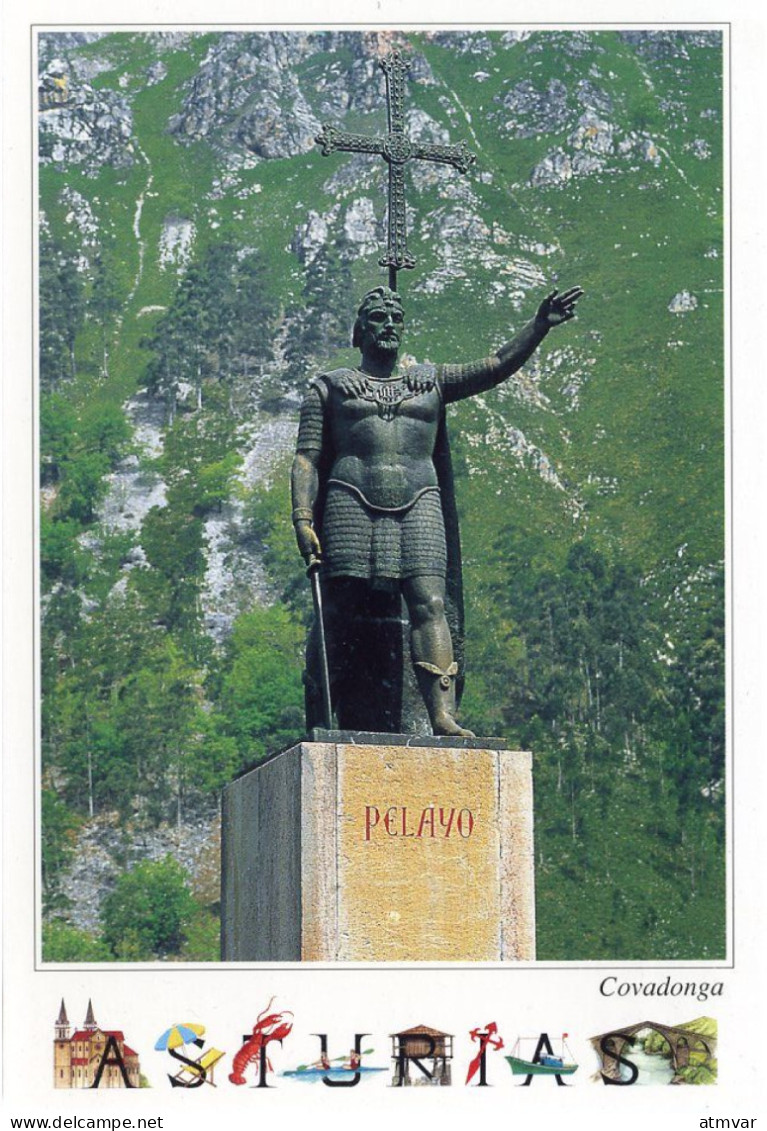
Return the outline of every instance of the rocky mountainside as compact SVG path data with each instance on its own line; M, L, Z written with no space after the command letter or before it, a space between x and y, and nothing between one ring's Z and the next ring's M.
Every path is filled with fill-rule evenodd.
M300 731L300 644L307 604L285 517L285 476L302 391L311 371L349 359L348 334L360 293L385 279L377 261L386 239L385 163L375 156L320 153L314 139L324 123L372 136L385 130L386 105L380 58L395 46L410 55L405 129L417 141L468 144L478 158L468 175L423 160L408 163L408 242L418 267L399 276L407 314L406 349L420 360L465 361L499 347L552 287L584 286L578 320L550 337L535 359L501 389L456 408L452 426L469 598L469 682L464 708L470 726L542 744L541 791L550 788L578 868L585 867L587 815L602 795L589 761L600 742L614 782L654 740L649 712L678 694L687 730L662 754L660 777L630 788L664 791L670 762L691 820L669 832L708 859L698 830L707 823L689 797L721 798L722 677L723 441L722 42L718 32L662 31L44 33L40 35L39 115L44 741L51 913L94 931L102 898L160 828L186 829L195 842L215 818L217 788L232 772ZM642 621L632 647L653 695L621 689L609 726L593 659L575 630L567 670L582 673L582 686L553 703L560 676L533 677L537 652L530 589L564 577L577 547L588 547L590 577L611 602L620 577L635 577ZM540 891L562 880L554 817L542 830ZM107 858L87 872L77 852L107 827ZM587 734L590 753L574 777L561 757ZM710 863L708 896L717 925L719 870ZM60 898L74 867L78 886L69 905ZM596 633L593 603L582 615Z

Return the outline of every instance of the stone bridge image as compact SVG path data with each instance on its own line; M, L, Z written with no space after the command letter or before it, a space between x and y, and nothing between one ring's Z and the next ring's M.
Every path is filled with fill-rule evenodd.
M716 1051L717 1037L701 1034L693 1030L665 1025L651 1021L643 1021L638 1023L592 1037L590 1041L600 1061L600 1068L604 1075L612 1079L617 1079L620 1074L620 1064L616 1058L622 1055L625 1048L630 1058L631 1046L628 1041L642 1030L652 1030L664 1038L670 1050L672 1066L676 1072L690 1064L690 1055L692 1051L704 1051L708 1058L714 1058Z

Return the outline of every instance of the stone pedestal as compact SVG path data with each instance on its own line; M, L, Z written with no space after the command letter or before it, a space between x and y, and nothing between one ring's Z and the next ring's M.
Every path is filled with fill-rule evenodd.
M346 735L327 731L322 741L304 741L234 780L224 791L222 910L222 956L225 961L448 961L471 962L535 959L532 778L530 753L506 751L497 740L425 739L394 735Z

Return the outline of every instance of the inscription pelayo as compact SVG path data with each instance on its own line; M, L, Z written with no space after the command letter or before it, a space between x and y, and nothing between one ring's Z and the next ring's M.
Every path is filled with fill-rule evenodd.
M435 839L447 839L454 835L464 839L470 838L474 830L475 818L470 808L443 807L431 806L421 809L409 810L407 806L390 806L384 809L369 804L365 808L364 841L370 841L378 836L394 838Z

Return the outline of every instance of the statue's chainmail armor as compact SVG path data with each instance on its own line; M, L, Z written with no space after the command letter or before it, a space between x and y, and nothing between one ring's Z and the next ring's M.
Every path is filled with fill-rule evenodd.
M330 484L321 535L326 576L399 579L425 575L446 576L446 545L439 489L425 491L406 511L389 514L373 510L364 504L359 496L346 487Z

